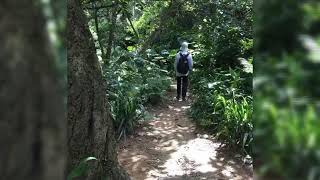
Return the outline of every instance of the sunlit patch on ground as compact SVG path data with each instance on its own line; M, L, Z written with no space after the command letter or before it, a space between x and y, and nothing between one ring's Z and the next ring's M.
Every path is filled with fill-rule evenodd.
M193 172L199 172L204 173L211 172L215 172L217 169L213 167L210 163L210 158L215 158L216 154L215 147L219 146L211 141L204 139L198 138L191 140L185 145L176 148L177 151L171 154L169 158L162 167L164 168L163 172L169 176L180 176L186 174L190 174Z
M121 165L127 170L131 177L137 180L156 180L160 179L167 180L171 180L188 179L193 180L208 179L212 180L216 179L237 180L248 180L252 179L252 169L247 168L236 159L221 148L221 143L204 134L196 133L196 127L187 118L186 111L191 107L187 102L183 102L171 101L167 107L157 107L150 112L154 114L152 120L147 122L138 130L137 134L131 137L125 142L122 143L118 152L118 157Z

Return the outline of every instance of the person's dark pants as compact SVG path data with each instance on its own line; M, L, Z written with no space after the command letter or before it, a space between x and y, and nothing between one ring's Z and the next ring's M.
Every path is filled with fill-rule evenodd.
M177 77L177 96L178 100L181 96L180 97L181 93L181 89L182 91L182 98L185 99L186 97L188 85L188 76L179 76L181 77Z

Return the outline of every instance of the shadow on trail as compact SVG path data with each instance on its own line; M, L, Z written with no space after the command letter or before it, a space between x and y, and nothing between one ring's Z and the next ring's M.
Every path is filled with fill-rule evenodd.
M233 154L224 149L221 143L210 137L197 132L198 131L193 123L188 120L186 113L190 106L188 102L179 102L171 100L165 105L152 108L149 111L155 116L152 120L143 122L134 135L128 138L126 142L122 142L119 147L118 156L120 163L128 172L133 179L139 180L164 179L162 180L187 179L243 179L247 180L252 179L252 169L248 169L237 160ZM168 97L174 97L174 92L169 92Z
M212 178L208 176L211 176L211 173L205 173L195 172L197 173L192 173L188 175L177 176L173 177L163 178L159 178L159 180L212 180ZM229 178L227 177L221 177L219 178L215 179L217 180L226 180Z

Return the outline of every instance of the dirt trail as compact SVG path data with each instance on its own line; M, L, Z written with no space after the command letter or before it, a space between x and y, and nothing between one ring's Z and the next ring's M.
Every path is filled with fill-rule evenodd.
M248 180L253 179L252 168L242 162L236 154L230 152L223 147L221 143L213 138L198 131L195 126L188 118L186 113L190 106L190 102L179 102L173 99L175 96L175 90L173 89L167 94L170 99L166 104L149 109L149 112L153 114L153 119L142 123L134 135L130 137L125 141L121 142L118 151L118 156L120 163L127 171L134 180L226 180Z

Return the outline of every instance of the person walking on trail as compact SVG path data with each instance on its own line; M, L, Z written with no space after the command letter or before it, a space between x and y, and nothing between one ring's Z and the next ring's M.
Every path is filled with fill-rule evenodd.
M181 45L181 47L176 56L174 67L175 67L177 84L177 94L176 99L179 101L182 94L182 100L185 101L186 99L187 90L188 86L188 76L189 74L192 70L193 62L192 55L188 50L188 44L187 42L183 42ZM182 89L182 93L181 95L181 91Z

